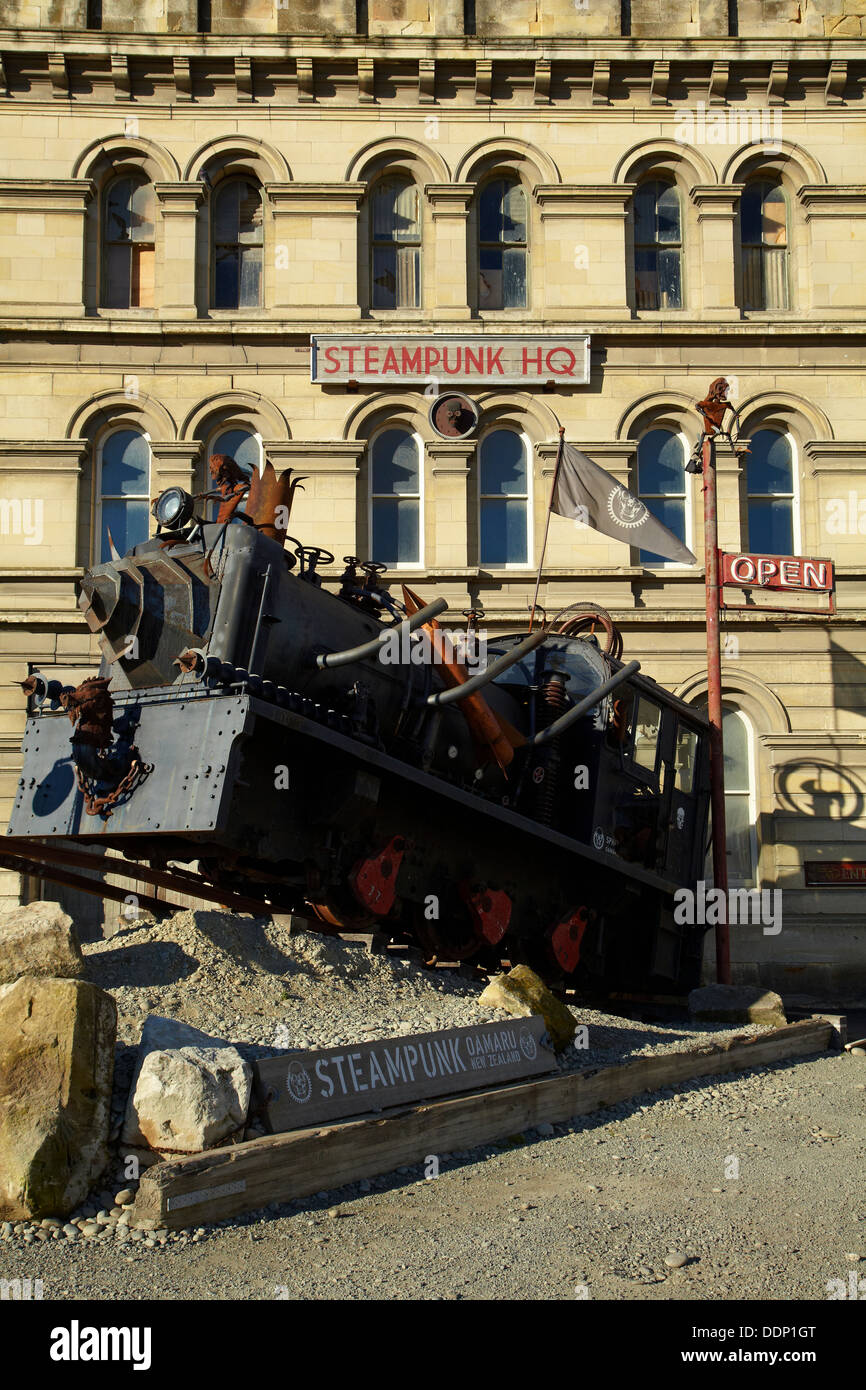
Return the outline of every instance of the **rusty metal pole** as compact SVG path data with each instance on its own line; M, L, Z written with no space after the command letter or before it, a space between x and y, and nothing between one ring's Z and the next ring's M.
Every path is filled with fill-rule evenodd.
M704 433L702 443L702 464L704 511L708 693L708 713L710 725L710 766L714 887L723 891L720 919L715 928L717 982L730 985L730 950L728 916L728 883L727 872L722 719L722 685L721 678L719 569L716 478L713 435Z

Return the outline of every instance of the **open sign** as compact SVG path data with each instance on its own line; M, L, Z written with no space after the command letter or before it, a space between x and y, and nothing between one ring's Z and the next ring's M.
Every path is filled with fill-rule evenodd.
M733 585L781 590L797 590L813 592L832 592L834 585L834 571L832 562L824 559L784 556L720 553L722 585Z

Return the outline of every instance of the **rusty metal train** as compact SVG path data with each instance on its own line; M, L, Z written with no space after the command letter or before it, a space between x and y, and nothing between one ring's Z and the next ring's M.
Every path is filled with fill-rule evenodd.
M547 626L488 639L485 663L459 647L436 621L445 601L427 602L405 587L400 602L385 586L381 565L351 558L332 592L319 573L334 557L285 534L296 480L267 468L250 483L230 459L210 461L216 492L193 497L174 487L154 501L157 536L86 574L79 602L103 652L100 675L71 690L34 672L24 685L32 706L25 731L23 768L2 859L83 887L71 868L124 865L131 876L248 910L284 910L310 916L322 930L371 930L417 942L429 958L526 961L546 975L592 989L680 993L697 983L704 929L674 922L673 892L702 878L708 818L708 725L700 714L621 661L616 633L602 612L570 611ZM94 846L126 856L100 860Z

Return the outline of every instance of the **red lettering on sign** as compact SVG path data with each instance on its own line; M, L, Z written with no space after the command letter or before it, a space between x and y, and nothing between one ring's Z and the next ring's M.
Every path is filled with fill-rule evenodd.
M522 353L522 370L524 374L528 372L531 358L536 373L540 373L542 365L542 353L540 348L536 349L534 353L530 355L530 350L524 346Z
M404 374L411 372L420 373L422 369L421 366L422 350L420 346L411 352L405 346L402 350L402 370Z
M382 369L383 374L391 372L399 373L400 369L395 351L392 347L388 347Z
M494 369L501 375L505 374L501 363L502 347L495 350L489 347L487 349L487 371L488 375L492 374Z
M756 571L754 562L749 555L738 556L731 560L730 565L730 572L733 579L747 583L754 580Z
M331 346L325 350L324 357L329 364L333 364L325 368L326 374L332 374L340 370L340 362L337 347Z
M354 361L356 354L360 352L361 348L357 346L347 346L345 350L347 352L349 360L348 363L348 370L351 374L354 370Z
M427 346L424 351L425 373L430 376L434 365L438 365L441 358L441 354L438 348Z
M466 370L467 376L470 369L481 375L484 371L484 348L482 347L476 350L467 347L464 351Z
M806 587L820 589L826 588L826 565L820 562L806 561L803 565L803 582Z
M546 357L547 369L554 374L568 376L574 375L575 368L577 359L575 355L570 349L561 347L552 349L548 352ZM557 367L554 360L559 355L565 355L568 359L568 365L558 368Z
M365 346L364 351L364 370L365 374L374 374L378 368L378 361L379 349L374 346Z
M462 350L459 348L455 350L456 354L456 362L453 367L449 366L449 348L443 348L443 368L446 374L459 374L462 362Z

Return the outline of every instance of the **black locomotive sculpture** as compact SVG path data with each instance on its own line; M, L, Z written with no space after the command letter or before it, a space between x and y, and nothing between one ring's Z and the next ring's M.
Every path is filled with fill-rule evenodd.
M33 704L7 844L50 861L80 843L110 847L151 871L151 882L187 866L182 880L274 909L313 914L321 930L370 929L415 940L431 958L526 961L545 974L597 988L683 992L698 981L703 929L674 923L673 893L702 876L708 808L708 727L700 715L620 660L614 630L601 611L592 622L608 635L604 652L580 611L544 629L490 638L484 665L459 652L435 620L445 600L428 604L404 587L402 605L382 587L381 566L348 557L338 593L325 589L318 570L334 556L285 536L295 480L268 467L249 486L230 459L216 459L210 467L219 491L217 520L196 516L198 500L172 488L154 503L158 535L84 577L80 604L103 652L100 676L71 691L36 674L25 684Z

